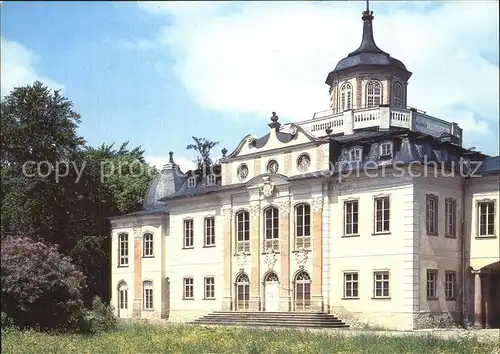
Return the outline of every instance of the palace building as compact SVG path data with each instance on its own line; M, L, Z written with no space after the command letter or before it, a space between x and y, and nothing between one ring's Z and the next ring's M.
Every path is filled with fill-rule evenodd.
M500 327L500 264L499 189L500 160L462 146L462 130L457 124L433 117L406 104L412 89L408 82L412 74L403 63L382 50L375 43L372 26L373 13L368 9L362 13L363 33L360 47L341 60L325 79L330 91L330 110L314 114L310 120L283 124L273 112L263 137L248 135L229 153L225 148L219 164L195 171L181 172L171 152L170 159L149 186L142 210L110 219L112 227L112 304L120 318L156 318L176 322L189 322L216 311L230 312L321 313L332 314L351 325L368 324L394 329L414 329L439 326L464 325L483 327Z

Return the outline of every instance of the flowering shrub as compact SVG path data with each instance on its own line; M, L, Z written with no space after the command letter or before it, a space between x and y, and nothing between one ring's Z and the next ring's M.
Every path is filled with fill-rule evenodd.
M82 332L89 334L95 334L99 333L112 331L116 328L117 322L116 318L113 312L113 307L106 304L98 297L95 297L93 301L91 310L84 310L82 321L82 327L81 325Z
M7 237L1 239L1 306L2 316L11 319L16 326L22 329L31 328L42 330L62 329L67 330L77 329L83 308L83 302L82 298L85 285L84 275L72 264L70 259L61 255L58 251L57 247L34 241L25 237Z

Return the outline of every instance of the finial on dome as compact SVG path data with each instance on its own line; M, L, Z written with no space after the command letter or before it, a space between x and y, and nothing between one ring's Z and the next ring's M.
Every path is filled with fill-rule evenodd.
M174 152L172 151L170 151L169 154L169 162L171 163L175 162L173 160L173 156Z

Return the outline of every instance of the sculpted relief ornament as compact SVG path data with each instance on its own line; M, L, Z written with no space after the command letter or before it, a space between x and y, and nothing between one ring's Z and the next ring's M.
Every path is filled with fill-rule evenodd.
M221 206L220 212L221 210L221 214L225 220L230 220L232 215L232 207L230 205L226 205L222 207Z
M265 259L264 260L270 270L273 269L277 261L277 255L274 249L275 248L272 248L268 250L265 255Z
M251 217L259 217L260 215L260 205L258 204L252 204L249 206L250 212Z
M312 206L313 211L316 212L322 210L323 204L323 199L322 197L318 197L314 199L313 199L311 204Z
M280 210L286 213L290 213L291 207L291 203L289 199L286 200L278 203Z
M265 176L264 178L263 176L264 181L261 185L260 187L260 191L265 198L270 198L273 196L275 188L275 185L270 181L269 176Z
M236 260L237 263L240 268L242 268L247 264L247 260L248 254L242 250L241 250L237 252L235 256Z
M309 251L303 248L300 248L295 254L295 256L296 262L300 269L304 268L305 264L307 263L308 257L308 253Z

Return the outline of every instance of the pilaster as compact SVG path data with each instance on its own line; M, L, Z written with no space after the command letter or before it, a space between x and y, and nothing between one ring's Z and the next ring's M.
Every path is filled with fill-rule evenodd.
M291 302L290 279L290 215L291 203L289 199L287 199L279 203L280 215L280 266L281 270L280 279L280 298L279 311L290 311Z
M132 318L140 318L142 309L142 271L141 267L142 263L142 250L141 233L139 227L134 227L133 231L134 239L134 296L132 314Z
M220 213L222 217L223 221L223 227L222 227L224 238L224 250L223 255L224 262L223 275L224 283L222 305L222 311L231 311L233 306L232 294L233 290L232 281L232 259L233 251L232 247L233 243L233 239L231 230L232 222L232 208L229 204L221 207Z
M261 311L261 293L260 270L260 236L260 221L261 209L259 204L250 204L250 242L251 264L250 287L250 298L249 307L250 311Z
M482 274L478 271L473 271L474 277L474 327L479 328L483 328L483 319L482 296Z
M322 269L323 265L322 260L322 253L323 249L322 244L322 217L323 197L318 197L312 200L312 228L313 232L312 237L312 269L311 296L311 310L321 312L323 312L322 279Z

